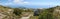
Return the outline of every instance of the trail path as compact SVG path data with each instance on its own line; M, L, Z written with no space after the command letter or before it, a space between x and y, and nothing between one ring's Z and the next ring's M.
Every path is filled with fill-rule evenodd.
M30 15L26 17L22 17L21 19L29 19L31 15Z

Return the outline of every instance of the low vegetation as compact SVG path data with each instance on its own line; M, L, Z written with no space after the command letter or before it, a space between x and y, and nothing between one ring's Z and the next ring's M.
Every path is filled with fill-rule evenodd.
M13 9L14 11L12 12L13 15L10 15L12 16L11 19L18 19L21 18L22 12L34 12L34 10L33 9L29 9L29 8L11 8L11 7L5 7L5 6L0 5L0 12L3 12L9 15L7 12L8 12L8 9ZM40 11L38 11L39 12L39 16L32 16L32 17L30 17L30 19L35 19L36 18L36 19L54 19L53 13L55 8L59 7L58 5L57 7L47 8L47 9L42 10L41 12ZM4 19L10 17L10 16L7 17L7 16ZM32 14L33 15L33 13ZM7 11L7 12L6 11ZM13 17L13 18L12 18Z

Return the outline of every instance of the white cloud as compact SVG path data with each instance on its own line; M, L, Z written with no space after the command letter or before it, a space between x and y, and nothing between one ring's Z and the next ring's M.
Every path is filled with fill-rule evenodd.
M12 3L21 4L28 3L30 2L26 2L23 0L12 0L14 1L10 0L8 0L14 2Z
M13 0L14 3L22 3L22 1L20 0Z
M30 2L23 2L28 4Z
M32 2L34 3L30 3L30 5L60 5L60 3L52 2Z
M28 4L30 2L26 2L23 0L9 0L5 3L0 3L0 5L14 5L18 4L19 5Z
M18 4L26 4L29 3L24 1L24 0L13 0L13 3Z

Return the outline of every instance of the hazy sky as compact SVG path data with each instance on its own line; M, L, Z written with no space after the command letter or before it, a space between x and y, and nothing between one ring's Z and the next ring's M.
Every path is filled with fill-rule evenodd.
M16 6L16 4L18 8L18 6L22 6L30 8L45 8L52 7L58 5L60 5L60 0L0 0L0 5L7 5Z

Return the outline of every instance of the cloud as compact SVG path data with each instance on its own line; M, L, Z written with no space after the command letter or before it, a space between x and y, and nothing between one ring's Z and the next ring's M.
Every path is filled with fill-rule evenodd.
M24 1L24 0L13 0L13 3L18 4L26 4L29 3Z
M13 0L13 3L19 4L23 2L20 0Z
M0 3L0 4L9 5L17 5L15 4L22 5L60 5L60 3L52 2L29 2L22 0L9 0L5 3Z
M23 2L28 4L30 2Z
M8 1L4 3L0 3L0 5L21 5L28 4L30 2L26 2L23 0L8 0Z
M34 3L30 3L30 5L60 5L60 3L54 2L32 2Z

